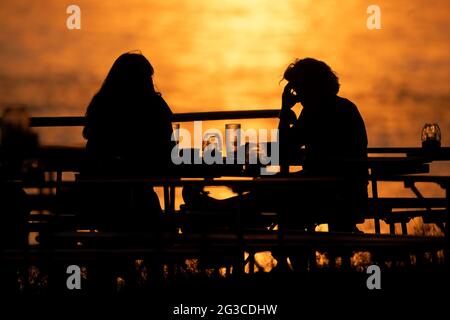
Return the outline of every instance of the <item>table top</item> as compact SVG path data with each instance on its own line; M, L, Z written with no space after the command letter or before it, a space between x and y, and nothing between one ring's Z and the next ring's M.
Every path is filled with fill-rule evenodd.
M450 161L450 147L444 147L434 150L429 150L419 147L385 147L381 148L368 148L369 158L361 160L375 173L382 174L405 174L428 173L430 163L436 161ZM46 171L71 171L78 172L87 161L87 155L83 147L51 146L44 146L38 149L37 156ZM212 177L219 176L239 176L246 175L242 164L226 164L226 160L224 157L223 164L215 164L211 165L203 164L190 164L174 165L171 170L178 175L195 177L200 176ZM293 161L292 165L301 165L301 161ZM252 170L250 176L254 176L259 170ZM356 162L360 160L350 160ZM257 169L256 165L253 169Z

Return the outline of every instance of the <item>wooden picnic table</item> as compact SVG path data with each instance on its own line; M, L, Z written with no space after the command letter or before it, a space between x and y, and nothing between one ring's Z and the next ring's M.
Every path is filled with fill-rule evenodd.
M432 151L417 147L377 147L368 149L369 156L366 162L370 171L369 180L372 185L372 196L369 200L373 210L368 216L375 219L375 235L306 234L297 230L283 234L270 232L228 234L188 234L180 236L180 247L175 248L171 246L166 248L168 253L183 254L182 250L192 250L198 252L209 245L221 249L229 247L242 253L244 249L253 250L271 249L283 246L317 248L335 247L357 248L363 250L367 248L380 248L413 246L417 248L431 248L440 249L444 247L449 248L449 238L450 176L429 176L431 162L437 161L450 161L450 148L444 147ZM35 156L44 172L54 173L54 179L35 181L17 179L9 182L19 184L25 187L47 188L57 192L49 195L53 199L63 187L70 187L78 184L107 183L131 183L148 184L152 186L163 186L165 190L164 200L169 213L174 213L175 187L181 187L187 184L195 184L211 186L234 186L249 187L261 184L277 185L318 183L330 181L335 181L335 177L255 177L254 172L247 174L242 165L184 165L174 168L174 175L160 178L150 177L139 177L103 179L88 178L75 181L65 180L63 174L67 172L76 173L81 171L87 160L87 156L84 147L50 146L41 146ZM423 208L424 213L443 207L446 221L446 238L413 237L396 236L392 229L395 222L391 223L391 235L380 235L380 222L385 210L409 208ZM419 193L417 198L399 198L379 199L377 183L385 181L402 182L414 191L415 182L438 183L446 192L446 198L429 199L421 198ZM252 111L182 114L175 115L174 121L217 120L243 118L270 118L278 116L279 110L261 110L257 112ZM35 127L64 126L80 126L84 124L84 117L70 117L58 118L42 117L31 119L31 125ZM118 235L104 233L100 234L92 232L88 234L55 230L60 239L69 238L117 239ZM157 242L143 241L155 247L143 248L124 248L120 254L127 256L149 250L159 255L162 249ZM113 248L103 247L84 250L79 248L61 249L69 258L77 254L91 254L95 256L102 250L116 250ZM301 165L300 159L293 159L292 165ZM182 247L182 245L190 245L190 241L196 245L192 247ZM169 239L171 242L176 235L171 232ZM48 205L48 197L43 201L43 205ZM406 231L406 225L402 219L402 228ZM18 256L23 257L23 252L17 252ZM50 248L50 254L58 252ZM245 176L245 180L234 178ZM406 218L413 213L407 213Z

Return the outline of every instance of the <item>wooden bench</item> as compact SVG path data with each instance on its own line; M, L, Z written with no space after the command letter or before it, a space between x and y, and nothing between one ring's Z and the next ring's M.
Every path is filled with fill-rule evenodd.
M411 219L417 217L423 217L427 221L440 224L444 223L447 215L448 208L448 200L444 198L394 198L390 197L374 198L368 198L368 209L364 217L367 219L380 219L389 224L396 223L407 223ZM74 206L67 202L68 200L63 196L51 194L34 194L28 196L29 206L35 211L49 211L53 215L32 215L31 218L35 220L44 220L52 217L56 219L55 215L61 218L73 216L76 212ZM201 211L194 214L189 215L194 219L201 216ZM210 213L202 213L206 216L211 215ZM182 217L178 215L181 220L187 217ZM69 200L75 202L76 199Z

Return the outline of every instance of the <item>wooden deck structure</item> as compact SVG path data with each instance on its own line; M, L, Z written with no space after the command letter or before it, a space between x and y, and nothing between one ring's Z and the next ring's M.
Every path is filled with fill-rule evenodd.
M89 261L103 257L127 257L156 259L161 266L185 259L217 257L217 266L227 265L229 273L232 268L234 274L244 274L247 267L251 274L254 270L254 254L263 251L275 251L289 257L294 252L330 251L348 257L350 251L371 251L375 262L382 263L384 258L404 260L405 256L416 255L418 264L425 253L430 253L432 257L443 256L441 260L433 258L433 263L448 265L449 241L450 176L429 176L429 166L432 161L450 160L450 147L431 152L416 148L369 148L369 160L371 193L365 218L374 220L374 234L319 232L281 228L275 230L247 228L238 223L245 212L237 212L237 227L229 230L197 230L193 232L174 232L173 225L181 228L192 219L211 219L212 213L192 212L188 216L174 209L175 188L190 184L199 184L205 186L236 186L245 187L261 184L280 185L317 183L330 178L272 178L243 180L233 178L200 180L181 177L157 179L143 177L138 179L70 181L64 179L64 172L77 173L85 159L84 148L50 146L39 149L38 158L42 170L45 174L42 180L27 180L17 179L4 182L27 188L36 188L38 192L28 196L31 206L38 214L31 215L29 221L30 230L40 232L41 245L32 247L6 247L2 249L2 259L11 263L47 259L51 261ZM80 232L71 205L64 202L61 191L82 183L89 184L105 183L144 184L163 187L165 210L158 232ZM210 112L175 114L173 122L278 117L278 110L252 110L231 112ZM31 119L31 127L81 126L85 123L84 117L37 117ZM420 236L407 234L407 223L414 217L422 217L425 223L435 223L445 236ZM379 182L401 182L415 194L414 198L385 198L378 195ZM425 198L417 188L416 183L436 184L445 191L445 197L435 198ZM381 234L380 220L389 224L390 234ZM401 234L396 234L395 224L401 225ZM244 260L244 252L249 253Z

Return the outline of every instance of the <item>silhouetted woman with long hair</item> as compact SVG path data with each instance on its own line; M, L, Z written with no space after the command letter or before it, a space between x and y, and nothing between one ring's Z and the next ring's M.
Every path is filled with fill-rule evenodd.
M141 53L124 53L114 63L98 93L94 96L87 109L86 122L82 135L87 139L86 149L89 159L89 164L83 172L85 176L104 178L131 177L155 177L167 174L172 146L171 138L172 130L171 120L172 112L160 94L155 90L152 77L155 71L149 61ZM158 197L151 187L124 185L105 185L101 189L94 186L93 192L88 196L95 205L92 210L96 211L88 218L101 226L114 227L145 227L153 222L161 211Z

